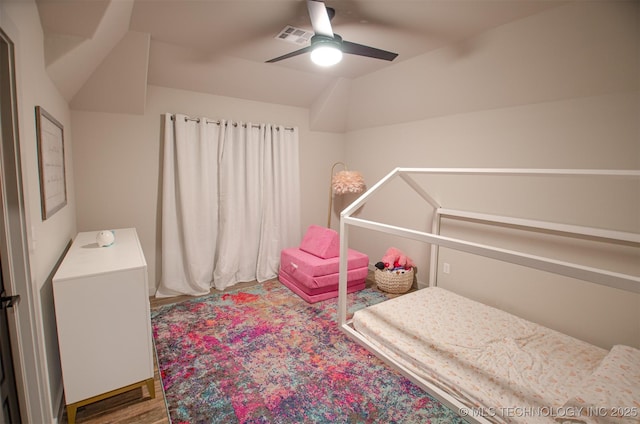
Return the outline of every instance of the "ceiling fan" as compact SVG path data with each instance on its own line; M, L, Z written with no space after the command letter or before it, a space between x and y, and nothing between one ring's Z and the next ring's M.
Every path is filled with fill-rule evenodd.
M359 44L344 40L337 34L333 33L331 25L331 20L335 15L335 11L332 7L327 7L323 1L310 0L306 0L310 18L314 33L310 41L310 45L301 49L266 61L266 63L273 63L309 52L311 52L311 58L314 63L324 66L328 66L338 63L342 58L342 53L350 54L384 60L393 61L399 54Z

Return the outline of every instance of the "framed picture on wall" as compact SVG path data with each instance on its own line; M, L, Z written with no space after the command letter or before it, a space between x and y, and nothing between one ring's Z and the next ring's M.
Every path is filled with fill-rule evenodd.
M46 220L67 204L66 179L64 148L64 133L63 126L40 106L36 106L36 124L38 151L40 186L42 219Z

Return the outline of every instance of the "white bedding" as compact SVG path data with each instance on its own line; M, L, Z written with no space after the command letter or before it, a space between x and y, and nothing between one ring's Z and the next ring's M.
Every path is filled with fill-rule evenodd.
M453 395L471 408L481 408L470 413L476 415L481 414L494 422L552 423L558 414L572 414L562 408L584 378L590 375L607 354L605 350L437 287L430 287L392 299L356 312L353 318L354 328L370 340L372 344L421 377Z

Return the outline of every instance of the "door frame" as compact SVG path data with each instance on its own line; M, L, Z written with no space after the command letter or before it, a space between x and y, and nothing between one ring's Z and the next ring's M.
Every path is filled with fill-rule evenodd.
M2 134L0 146L0 182L1 186L0 213L0 252L3 260L6 295L21 295L21 301L7 312L12 347L13 361L21 418L25 422L44 422L51 419L51 412L47 411L46 380L42 374L42 350L37 331L38 325L37 317L39 310L34 303L34 296L31 276L27 232L27 217L24 198L20 146L15 47L11 34L19 34L9 19L4 19L0 9L0 41L8 45L8 60L9 86L2 90L9 95L4 96L0 105L0 130Z

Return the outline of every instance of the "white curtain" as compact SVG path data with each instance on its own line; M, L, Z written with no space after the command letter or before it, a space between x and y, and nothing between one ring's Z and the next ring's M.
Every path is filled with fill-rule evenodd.
M184 294L201 295L209 293L211 286L221 290L240 282L257 280L261 282L277 276L281 249L300 243L300 190L297 128L286 128L268 124L234 123L166 114L164 118L164 143L162 205L162 275L156 297L166 297Z

